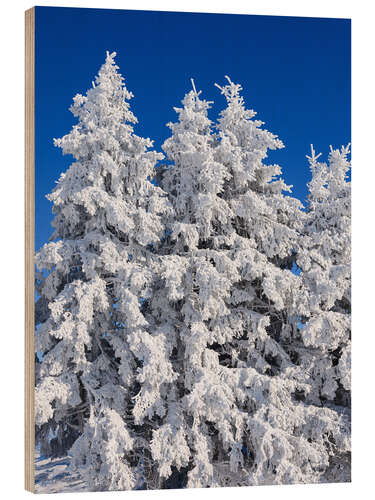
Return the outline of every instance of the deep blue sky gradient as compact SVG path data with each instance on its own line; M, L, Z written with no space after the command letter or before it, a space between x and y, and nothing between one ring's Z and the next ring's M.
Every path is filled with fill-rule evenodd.
M132 110L140 121L135 130L137 134L152 138L158 151L170 132L164 124L177 118L172 106L178 106L185 93L191 89L190 78L194 77L197 88L205 99L215 101L210 118L215 120L224 105L224 98L213 83L223 84L225 74L244 87L243 93L247 106L258 112L258 118L265 122L265 128L278 135L287 147L270 155L269 160L281 165L286 182L294 185L293 195L305 201L310 173L305 155L309 153L311 143L326 157L330 144L337 147L350 141L350 20L336 19L180 13L70 8L36 7L36 249L45 244L51 233L52 207L45 197L53 188L60 175L72 163L72 157L62 155L61 150L53 146L53 138L65 135L76 121L68 109L75 93L85 94L105 58L106 50L118 52L116 60L127 86L135 95L131 102Z

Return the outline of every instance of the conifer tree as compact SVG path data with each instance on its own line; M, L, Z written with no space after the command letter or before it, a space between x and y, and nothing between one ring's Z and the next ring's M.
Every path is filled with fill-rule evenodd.
M36 309L35 347L42 360L38 367L36 386L36 436L44 454L64 454L70 449L73 467L77 467L88 489L130 489L142 482L144 432L135 426L140 413L163 410L147 383L149 372L158 373L158 383L172 379L172 369L165 352L165 337L152 335L153 328L145 317L148 299L151 293L156 258L154 252L165 233L161 218L171 209L163 191L150 182L156 162L163 156L152 150L152 141L139 137L134 133L133 126L137 120L128 106L132 95L126 88L114 60L115 54L107 54L106 60L87 95L76 95L70 109L78 121L70 133L55 141L55 145L75 158L67 172L62 174L55 188L48 198L53 204L54 230L51 241L36 254L38 303ZM144 381L141 401L133 398L138 394L140 381Z
M298 201L282 193L290 190L279 177L281 170L277 165L264 165L268 149L276 149L283 145L276 137L261 128L262 123L253 119L256 113L245 109L240 87L227 78L228 84L220 89L226 98L228 106L221 114L218 125L221 141L218 151L220 160L231 169L233 182L223 189L235 217L233 222L241 251L241 291L246 290L251 297L242 303L253 323L248 322L246 334L241 338L242 358L263 376L264 389L259 399L250 391L253 401L248 428L250 438L246 444L246 450L251 452L253 461L246 484L261 483L317 482L336 479L331 474L332 464L349 450L350 432L347 415L327 406L318 410L308 395L313 392L315 382L295 351L295 340L299 334L296 319L307 313L314 290L306 290L301 277L290 271L294 268L305 216Z
M308 185L309 191L307 214L297 262L302 271L301 275L308 299L308 312L301 320L299 327L300 331L300 341L294 346L300 364L310 376L310 391L307 397L312 404L332 407L337 413L350 417L351 313L351 228L350 183L348 179L350 164L348 157L350 151L348 146L335 151L331 146L327 164L318 162L319 156L311 145L311 154L308 158L313 178ZM328 472L328 480L345 481L350 478L350 456L348 451L335 456Z
M211 122L207 115L210 103L201 99L193 83L193 88L182 101L183 108L174 108L178 115L178 122L168 124L172 134L162 146L171 165L164 173L161 186L168 192L175 214L170 233L161 250L164 254L162 267L160 289L155 293L151 304L153 315L160 318L160 328L167 331L170 344L171 360L177 378L168 390L168 410L162 424L154 433L152 443L152 456L159 468L160 477L164 485L205 486L214 484L213 468L211 462L212 446L209 429L215 430L209 415L219 415L220 400L214 401L217 389L217 375L212 373L212 362L216 368L217 353L208 347L215 342L217 335L226 335L222 330L214 331L214 322L226 321L225 329L229 333L231 326L226 304L231 283L237 279L237 271L221 248L222 244L223 226L230 232L231 212L225 200L220 196L227 174L224 167L214 159L216 139L211 130ZM222 432L226 432L228 415L223 415Z

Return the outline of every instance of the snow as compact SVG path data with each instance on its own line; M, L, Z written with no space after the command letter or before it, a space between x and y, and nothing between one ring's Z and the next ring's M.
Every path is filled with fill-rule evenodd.
M69 468L70 462L69 456L56 458L47 458L40 455L38 448L36 449L35 466L35 493L55 493L86 491L86 486L85 484L77 473L72 473Z

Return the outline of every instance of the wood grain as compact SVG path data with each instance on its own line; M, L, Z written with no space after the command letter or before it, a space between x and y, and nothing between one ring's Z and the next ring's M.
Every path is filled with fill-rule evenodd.
M34 470L35 431L34 408L34 272L35 190L35 8L25 11L25 470L25 489L34 493L34 481L35 477Z

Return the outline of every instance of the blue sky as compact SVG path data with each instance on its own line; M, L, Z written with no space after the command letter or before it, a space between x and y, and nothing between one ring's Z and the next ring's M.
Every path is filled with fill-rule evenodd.
M169 134L166 123L177 118L172 106L178 106L185 93L191 89L190 78L194 78L198 90L202 90L202 97L215 102L211 111L211 119L215 120L225 101L214 83L222 84L227 73L235 83L242 83L246 106L255 110L267 129L278 135L285 145L283 150L271 154L269 160L281 165L286 183L294 185L293 195L304 201L310 174L305 155L309 153L311 142L325 157L331 143L335 148L350 141L350 20L335 19L179 13L71 8L36 7L36 249L45 244L51 233L52 207L45 197L53 188L62 171L66 171L72 161L71 157L62 155L61 150L53 146L53 139L67 134L76 121L68 109L75 93L86 93L105 58L106 50L118 52L116 60L127 86L135 95L131 102L132 109L139 121L135 131L139 135L150 137L158 150Z

